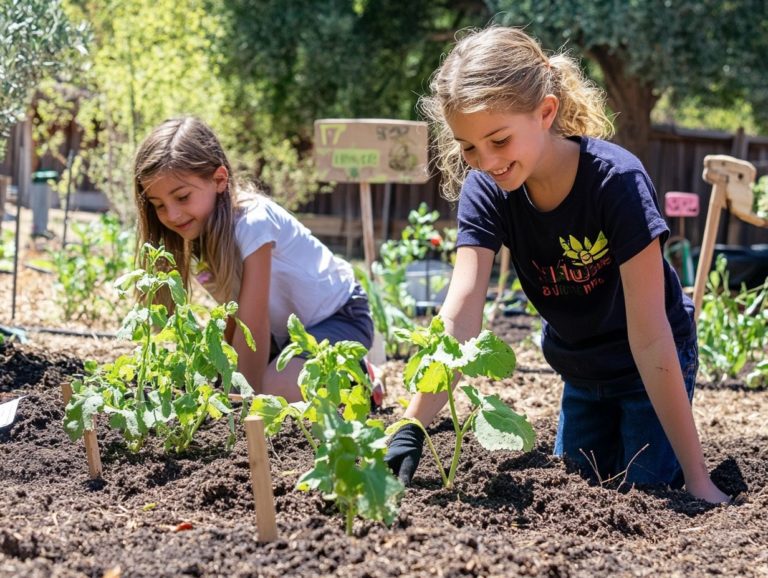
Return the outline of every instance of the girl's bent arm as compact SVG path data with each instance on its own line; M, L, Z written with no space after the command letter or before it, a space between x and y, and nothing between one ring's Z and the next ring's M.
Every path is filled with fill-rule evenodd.
M263 390L263 378L269 359L271 338L269 318L269 292L271 273L271 244L268 243L258 249L244 260L240 292L238 298L238 316L251 331L256 347L255 353L247 346L243 332L238 327L234 334L233 345L238 354L238 370L243 374L257 395Z
M642 251L620 266L625 298L629 341L633 356L653 407L682 467L687 490L696 497L715 503L727 501L728 497L715 486L710 480L685 387L679 360L665 308L663 266L660 243L656 238Z
M444 320L446 332L454 336L460 343L478 335L481 329L483 311L494 258L493 251L479 247L458 247L456 261L449 288L439 316ZM430 423L447 401L447 393L435 394L416 393L412 399L405 413L406 417L418 419L425 426Z

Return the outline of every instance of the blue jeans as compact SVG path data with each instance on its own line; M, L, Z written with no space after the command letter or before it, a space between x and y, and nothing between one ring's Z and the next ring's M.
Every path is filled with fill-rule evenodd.
M605 482L613 477L628 484L664 484L676 488L683 487L683 478L681 468L642 383L639 379L636 383L616 387L599 385L582 386L565 382L554 452L557 456L566 456L577 463L583 475ZM692 401L698 367L698 348L695 335L690 340L678 346L678 355L689 400Z

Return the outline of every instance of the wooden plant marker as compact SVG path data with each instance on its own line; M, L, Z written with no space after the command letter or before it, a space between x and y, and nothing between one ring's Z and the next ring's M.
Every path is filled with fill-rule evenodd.
M705 228L701 246L694 287L695 317L699 315L708 276L720 219L721 210L727 207L732 214L742 220L759 227L768 227L768 219L764 219L751 212L754 195L752 188L756 175L756 169L751 163L725 155L709 155L704 158L703 180L713 185L708 210Z
M245 424L252 489L254 498L259 542L269 542L277 539L277 532L273 491L262 418L258 416L248 416L245 420Z
M85 445L90 479L97 479L102 477L102 466L98 442L95 431L91 430L86 430L83 437ZM70 383L62 383L61 388L65 407L69 402L73 393Z

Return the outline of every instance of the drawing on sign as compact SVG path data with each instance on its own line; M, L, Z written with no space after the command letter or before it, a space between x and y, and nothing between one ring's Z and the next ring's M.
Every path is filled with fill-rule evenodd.
M425 123L410 121L398 121L367 119L353 120L330 119L315 121L315 157L318 175L323 180L343 182L364 182L373 183L394 182L415 183L428 181L427 162L427 128Z
M394 170L405 172L411 171L418 165L418 159L416 155L411 152L408 141L396 143L390 151L389 156L389 167Z

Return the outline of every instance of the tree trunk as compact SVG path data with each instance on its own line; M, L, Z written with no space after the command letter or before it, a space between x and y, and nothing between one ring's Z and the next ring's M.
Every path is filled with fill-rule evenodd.
M648 160L651 128L651 112L658 99L654 92L653 83L641 79L627 70L627 66L621 51L613 52L606 46L593 47L589 54L601 67L607 92L608 104L616 115L615 122L617 131L614 141L636 155L646 165Z

